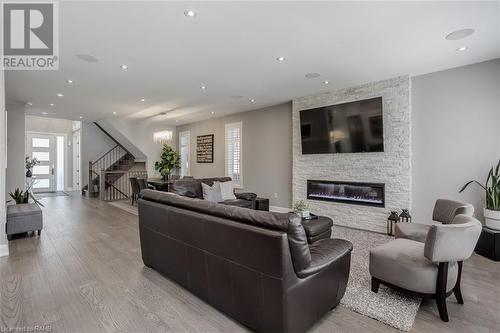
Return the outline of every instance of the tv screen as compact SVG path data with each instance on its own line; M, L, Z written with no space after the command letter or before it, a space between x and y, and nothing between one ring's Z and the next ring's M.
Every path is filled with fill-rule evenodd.
M382 97L368 99L346 103L300 111L302 154L339 153L374 152L381 152L384 150L383 133L383 120Z

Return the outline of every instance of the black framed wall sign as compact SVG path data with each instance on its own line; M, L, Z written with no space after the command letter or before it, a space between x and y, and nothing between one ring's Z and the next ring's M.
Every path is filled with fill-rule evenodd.
M214 134L207 135L203 135L197 136L196 155L197 163L213 163L214 155Z

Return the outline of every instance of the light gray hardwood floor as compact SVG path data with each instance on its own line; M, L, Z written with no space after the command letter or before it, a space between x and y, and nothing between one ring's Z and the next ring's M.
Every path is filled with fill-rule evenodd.
M55 332L245 332L245 328L154 271L144 267L141 258L136 216L98 200L81 198L77 193L66 197L43 198L44 229L41 237L21 238L9 242L10 256L0 258L0 328L50 325ZM443 323L439 318L433 301L423 301L412 332L500 332L500 265L475 254L470 260L465 263L462 286L465 302L463 306L457 304L454 298L449 298L450 323ZM326 315L310 332L398 332L379 322L341 307Z

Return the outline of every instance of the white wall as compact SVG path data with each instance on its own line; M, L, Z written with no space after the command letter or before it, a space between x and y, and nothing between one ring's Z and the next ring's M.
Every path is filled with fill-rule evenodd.
M7 113L7 164L6 187L6 192L14 191L17 188L24 190L25 188L25 176L26 172L25 165L25 105L17 103L9 103L6 105Z
M26 115L26 132L37 132L53 134L65 134L65 154L64 158L65 168L65 183L64 185L65 189L71 188L73 185L73 164L72 153L73 155L72 145L67 143L72 142L72 122L71 120L32 116Z
M6 235L4 231L6 222L6 208L5 204L6 198L5 196L6 192L6 152L5 131L6 127L5 120L5 94L4 71L0 69L0 257L4 256L9 254L7 242Z
M490 167L500 159L500 59L428 74L412 78L412 114L413 216L415 221L426 223L431 221L432 209L436 198L449 198L474 204L477 216L482 220L484 203L484 191L477 187L472 187L461 195L457 192L466 181L474 179L484 182Z

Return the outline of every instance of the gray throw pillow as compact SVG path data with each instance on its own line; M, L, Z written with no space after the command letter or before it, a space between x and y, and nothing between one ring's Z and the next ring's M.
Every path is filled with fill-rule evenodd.
M203 199L208 201L215 202L223 202L222 198L220 186L219 182L214 182L213 186L210 186L204 183L200 184L202 185Z

